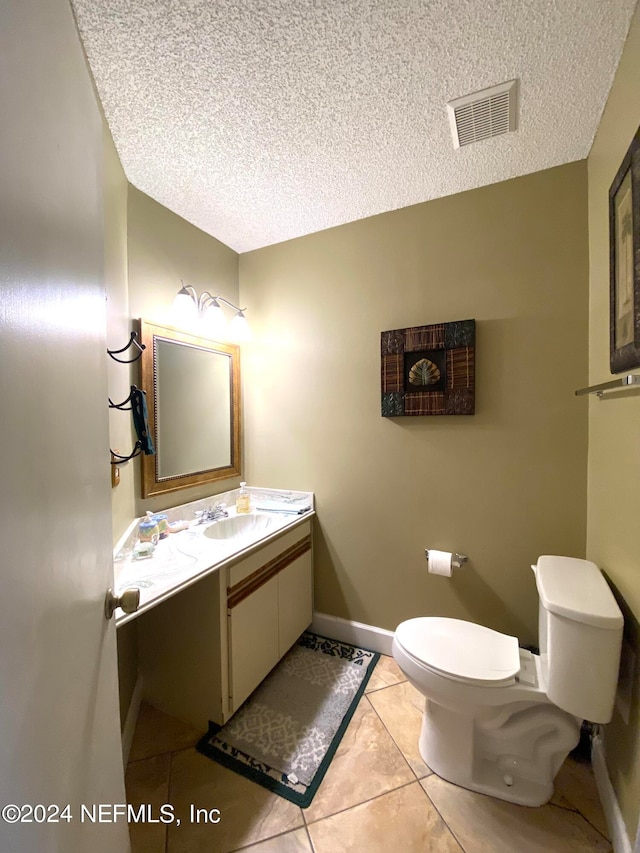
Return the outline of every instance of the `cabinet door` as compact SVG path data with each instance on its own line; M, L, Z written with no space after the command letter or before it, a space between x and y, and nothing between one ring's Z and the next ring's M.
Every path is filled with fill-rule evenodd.
M278 574L279 650L280 658L284 655L309 625L312 620L312 605L313 589L312 566L312 552L309 550L290 564Z
M235 711L277 663L279 658L278 613L278 577L274 577L230 609L229 617L230 679L231 707Z

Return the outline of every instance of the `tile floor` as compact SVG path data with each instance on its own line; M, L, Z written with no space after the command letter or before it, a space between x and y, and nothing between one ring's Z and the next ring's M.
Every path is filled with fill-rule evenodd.
M606 853L612 850L590 767L568 758L557 777L555 795L550 803L538 809L517 806L458 788L433 775L421 759L417 747L423 698L405 679L392 658L382 656L311 807L304 810L202 756L192 748L202 733L145 705L141 710L126 775L128 801L133 805L151 804L156 816L161 804L171 804L181 824L131 824L132 853L294 853L409 853L431 851L442 853ZM199 809L218 809L221 817L217 824L190 821L190 804Z

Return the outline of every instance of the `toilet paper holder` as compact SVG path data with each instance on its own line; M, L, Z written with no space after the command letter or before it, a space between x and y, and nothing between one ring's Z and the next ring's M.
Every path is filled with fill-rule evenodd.
M452 553L452 568L462 568L460 567L469 560L468 556L457 553ZM425 556L428 562L429 558L429 549L425 549Z

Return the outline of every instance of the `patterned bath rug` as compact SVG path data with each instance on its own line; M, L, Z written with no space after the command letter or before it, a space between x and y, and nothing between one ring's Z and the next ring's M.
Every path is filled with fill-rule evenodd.
M377 653L307 632L298 641L223 728L210 722L209 732L196 745L199 752L304 808L309 806L326 772L379 658Z

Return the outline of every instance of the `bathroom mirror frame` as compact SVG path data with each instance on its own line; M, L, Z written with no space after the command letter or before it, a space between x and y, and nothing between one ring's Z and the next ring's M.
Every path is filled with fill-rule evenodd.
M241 422L240 399L240 351L237 345L218 342L166 326L161 326L140 319L140 339L145 348L140 359L142 389L146 392L149 428L156 450L156 455L141 455L142 465L142 497L146 498L238 476L241 474ZM187 471L165 476L160 475L160 462L162 450L159 434L158 365L158 344L162 342L168 342L223 356L229 359L229 435L230 457L229 464L195 471Z

